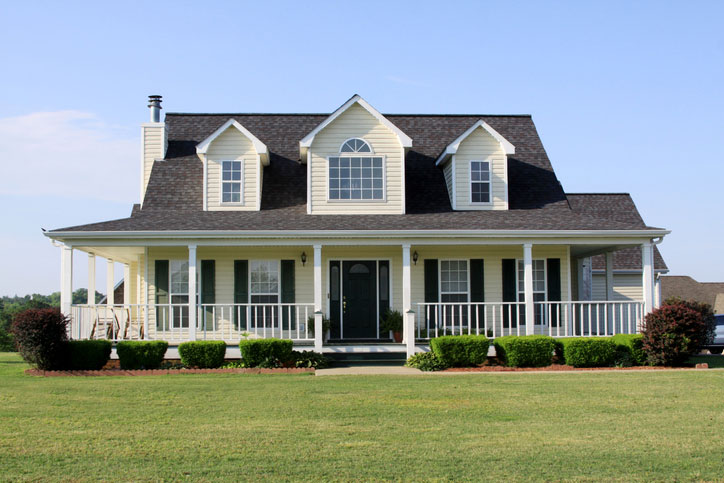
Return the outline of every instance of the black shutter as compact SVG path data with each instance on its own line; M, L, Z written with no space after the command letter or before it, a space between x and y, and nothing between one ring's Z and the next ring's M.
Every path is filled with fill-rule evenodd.
M435 303L439 302L439 284L438 259L424 259L424 294L426 303ZM437 325L437 314L440 309L436 306L430 307L426 306L425 310L426 330L431 332L427 335L430 337L434 334L434 330ZM421 337L425 337L424 333Z
M155 260L155 280L156 304L169 304L169 260ZM169 310L168 306L164 307L160 307L156 306L156 326L157 330L164 330L164 328L170 328L169 314Z
M330 261L330 270L329 274L330 280L330 320L331 324L330 331L330 337L333 339L339 339L341 335L341 301L340 297L341 291L341 265L339 261ZM313 316L311 316L306 322L313 326Z
M379 261L378 281L379 301L379 312L378 323L384 317L385 317L389 308L389 261Z
M215 304L215 260L201 260L201 304ZM202 317L204 317L200 324L201 328L207 330L216 330L216 320L214 320L214 309L208 306L202 313Z
M503 302L517 302L517 293L516 274L517 268L515 259L502 259L502 274ZM503 317L503 327L506 328L517 327L517 306L504 306Z
M249 304L248 283L248 260L234 260L234 304ZM247 306L234 307L234 328L246 330L247 326Z
M561 266L560 259L556 258L549 258L547 261L547 300L552 302L561 301ZM550 313L551 320L550 325L556 327L560 325L560 318L559 305L551 306Z
M484 289L484 259L470 259L470 302L485 302ZM470 325L480 329L484 329L485 315L485 306L482 305L477 307L477 311L471 312L471 317L474 319L470 321Z
M281 303L295 303L295 260L281 260ZM294 306L282 306L282 329L296 330L296 319Z

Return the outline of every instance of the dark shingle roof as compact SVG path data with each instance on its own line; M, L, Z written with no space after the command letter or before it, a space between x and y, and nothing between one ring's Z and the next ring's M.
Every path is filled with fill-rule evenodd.
M168 147L166 160L154 163L142 209L134 209L130 218L67 228L61 231L267 230L351 230L479 229L542 230L621 230L647 228L640 220L598 216L572 210L552 167L530 116L442 115L386 115L388 119L414 140L406 158L406 215L307 215L306 210L306 165L299 163L299 141L328 116L324 114L188 114L168 113L165 120L168 131ZM202 166L194 147L230 118L234 118L267 145L270 152L270 165L264 169L261 211L239 212L202 211ZM445 147L479 119L483 119L516 147L516 153L508 159L509 191L509 211L452 211L442 170L434 165L436 157Z
M717 297L724 294L724 282L699 282L688 276L661 276L661 283L662 299L666 299L670 297L679 297L685 300L694 300L714 306L716 306ZM719 307L720 311L723 309Z
M631 197L628 193L568 193L567 198L572 209L577 212L597 217L633 223L642 228L646 226ZM614 252L613 262L614 270L642 270L642 256L640 247L629 247ZM667 270L667 266L658 248L654 246L654 265L656 270ZM593 270L605 270L606 264L604 255L592 256Z

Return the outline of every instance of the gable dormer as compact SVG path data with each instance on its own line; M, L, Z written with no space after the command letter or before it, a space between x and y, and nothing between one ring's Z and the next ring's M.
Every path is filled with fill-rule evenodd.
M508 181L507 156L515 153L515 147L483 120L478 120L469 129L447 146L435 163L443 170L453 210L508 210Z
M359 96L355 95L300 141L300 159L307 164L307 212L311 214L400 214L405 212L405 174L404 164L406 151L412 144L412 140L380 113Z
M268 151L266 145L234 119L230 119L196 147L196 151L203 164L203 206L205 211L247 211L260 209L263 172L263 168L269 164Z

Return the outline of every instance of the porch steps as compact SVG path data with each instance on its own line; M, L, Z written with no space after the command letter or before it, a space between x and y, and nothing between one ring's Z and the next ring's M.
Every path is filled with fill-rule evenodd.
M324 354L332 360L334 366L367 365L388 365L403 366L406 360L406 349L403 344L387 343L357 343L337 343L324 346L322 350Z

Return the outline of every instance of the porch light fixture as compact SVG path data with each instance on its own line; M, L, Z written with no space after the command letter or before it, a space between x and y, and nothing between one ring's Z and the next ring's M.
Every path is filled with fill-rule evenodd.
M304 267L305 265L307 260L307 256L305 252L302 252L301 257L301 261L303 265Z
M413 258L414 265L416 265L418 260L418 252L416 251L415 250L412 256L412 260Z

